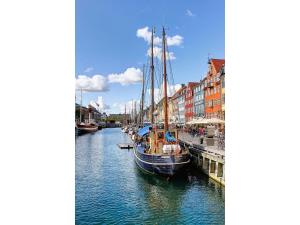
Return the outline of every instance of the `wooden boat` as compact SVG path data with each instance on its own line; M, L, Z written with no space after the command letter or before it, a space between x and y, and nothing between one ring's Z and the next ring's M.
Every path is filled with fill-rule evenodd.
M134 146L135 147L134 151L135 161L138 166L144 171L153 174L157 174L167 176L172 176L183 170L186 166L190 162L189 153L181 148L178 142L178 135L176 129L167 131L167 137L171 133L171 138L177 137L176 139L166 140L166 136L164 134L165 130L157 128L152 129L150 127L149 132L142 131L148 127L146 127L141 129L138 135L143 138L141 141L137 141Z
M82 134L96 132L98 130L98 126L90 124L81 124L83 123L77 125L79 135L80 134Z
M176 174L183 170L190 162L189 153L185 149L181 149L178 138L178 132L176 128L169 128L168 119L167 82L166 65L166 42L165 31L163 27L163 55L164 69L163 74L164 90L164 126L162 127L154 123L154 76L153 53L153 35L154 31L152 29L151 44L151 114L151 125L141 128L137 133L134 146L134 153L135 161L139 168L147 173L163 175L168 177Z

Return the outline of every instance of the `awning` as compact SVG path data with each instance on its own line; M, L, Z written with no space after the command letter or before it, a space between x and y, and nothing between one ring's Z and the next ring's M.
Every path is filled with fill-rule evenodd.
M225 122L225 121L218 118L200 118L196 119L193 119L193 120L186 123L187 125L200 124L224 124Z
M152 126L150 125L148 126L146 126L140 129L139 130L137 134L138 134L138 136L142 137L150 132L150 128L152 128Z
M200 124L206 124L207 122L207 120L201 117L200 118L194 119L186 123L187 125Z
M224 124L225 122L225 121L218 118L209 118L211 119L207 119L207 123L212 124Z

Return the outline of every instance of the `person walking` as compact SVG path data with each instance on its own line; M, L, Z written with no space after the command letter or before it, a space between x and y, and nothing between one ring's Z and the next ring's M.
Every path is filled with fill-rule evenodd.
M204 137L205 133L205 131L204 127L200 127L199 130L200 140L200 144L203 144Z
M217 127L216 126L214 136L218 138L219 136L219 128Z

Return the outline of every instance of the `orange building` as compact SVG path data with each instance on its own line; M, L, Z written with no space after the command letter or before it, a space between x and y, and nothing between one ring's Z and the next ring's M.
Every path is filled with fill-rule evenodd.
M225 59L209 59L208 64L208 71L205 82L204 86L205 96L205 116L208 118L222 118L222 114L221 93L221 88L220 71L222 67L225 63Z

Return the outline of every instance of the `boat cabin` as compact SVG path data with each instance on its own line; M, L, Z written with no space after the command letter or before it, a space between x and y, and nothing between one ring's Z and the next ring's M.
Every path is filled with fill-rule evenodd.
M150 144L149 153L152 154L170 154L178 152L181 150L179 145L178 142L178 133L177 129L171 129L167 132L169 132L171 136L175 138L175 141L168 142L165 137L165 133L164 129L155 128L151 130L151 131L149 134L149 140Z

